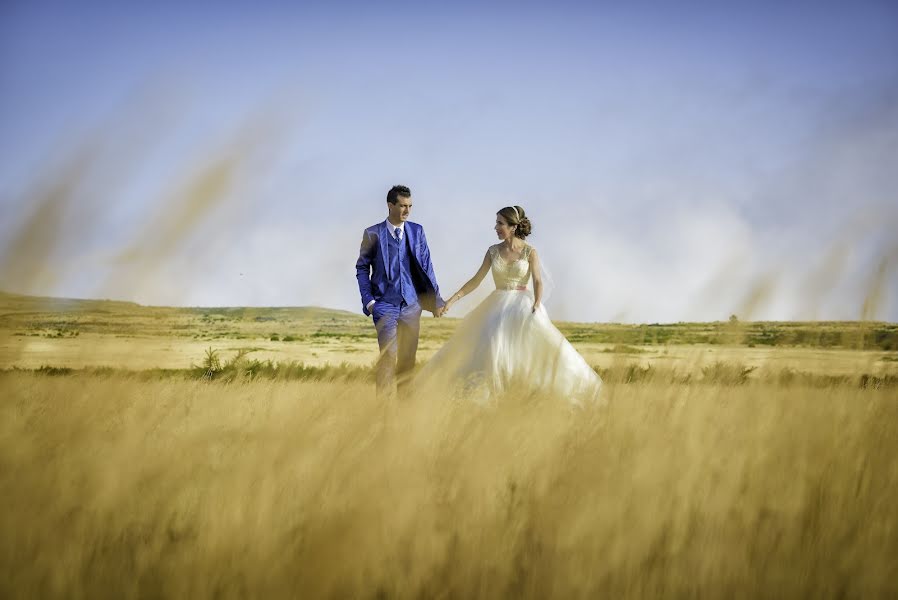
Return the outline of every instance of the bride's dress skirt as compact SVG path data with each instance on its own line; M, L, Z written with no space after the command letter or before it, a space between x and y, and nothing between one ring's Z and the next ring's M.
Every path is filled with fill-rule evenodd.
M529 290L505 290L497 289L463 319L455 333L421 370L415 381L418 388L486 404L505 393L544 394L578 405L598 400L602 384L602 380L552 323L544 307L532 312L533 296Z

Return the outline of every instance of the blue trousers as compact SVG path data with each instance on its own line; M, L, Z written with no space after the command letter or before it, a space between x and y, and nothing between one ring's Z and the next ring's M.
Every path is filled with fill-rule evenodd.
M378 300L372 308L373 319L377 333L380 354L377 364L376 379L378 397L392 396L397 390L401 395L407 388L415 365L420 326L421 307L417 302L408 306L404 301L398 306Z

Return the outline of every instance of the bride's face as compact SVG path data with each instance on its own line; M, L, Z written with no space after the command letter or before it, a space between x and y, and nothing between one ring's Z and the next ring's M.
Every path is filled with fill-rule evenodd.
M515 227L508 224L508 223L500 214L496 214L496 223L494 228L499 239L506 240L514 236Z

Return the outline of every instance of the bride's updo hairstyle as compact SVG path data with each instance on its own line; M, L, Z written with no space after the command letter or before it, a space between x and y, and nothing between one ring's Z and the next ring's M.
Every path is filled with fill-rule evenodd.
M516 226L515 232L515 236L523 240L531 234L532 228L531 222L526 216L524 209L520 206L504 207L498 212L509 225Z

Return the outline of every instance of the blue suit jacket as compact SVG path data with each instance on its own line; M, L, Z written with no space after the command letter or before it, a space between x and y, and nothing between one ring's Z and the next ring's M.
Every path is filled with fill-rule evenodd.
M370 315L367 306L371 300L379 300L384 294L387 281L387 270L388 252L387 241L390 235L385 221L367 228L364 232L356 266L357 278L364 315ZM435 312L437 308L444 306L445 302L441 297L431 261L428 245L422 225L406 221L404 227L404 241L408 244L410 273L421 307L431 312Z

